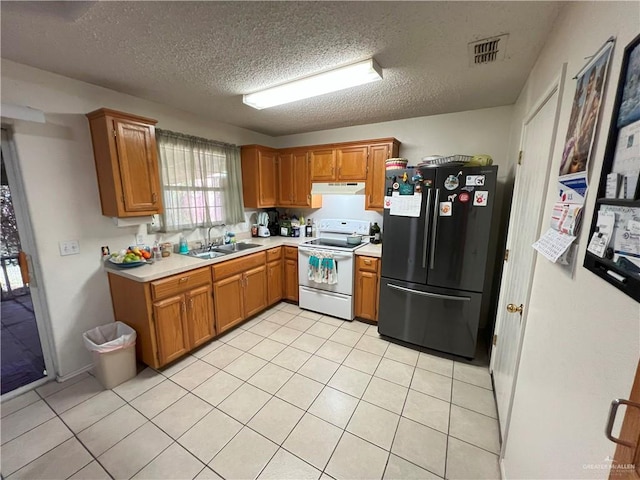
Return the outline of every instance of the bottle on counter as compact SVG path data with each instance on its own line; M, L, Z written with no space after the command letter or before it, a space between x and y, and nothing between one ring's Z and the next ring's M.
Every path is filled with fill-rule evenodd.
M188 252L189 251L187 242L185 237L183 236L185 235L181 235L179 242L179 253L182 254L187 254Z
M376 244L382 243L381 242L381 230L376 221L374 223L371 227L370 231L371 237L371 243Z

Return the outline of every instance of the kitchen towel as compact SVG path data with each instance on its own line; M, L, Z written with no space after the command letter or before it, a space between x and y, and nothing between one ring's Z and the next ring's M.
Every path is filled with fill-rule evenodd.
M337 263L331 254L317 251L316 252L312 252L309 258L308 269L308 279L313 282L317 283L336 284L337 282Z

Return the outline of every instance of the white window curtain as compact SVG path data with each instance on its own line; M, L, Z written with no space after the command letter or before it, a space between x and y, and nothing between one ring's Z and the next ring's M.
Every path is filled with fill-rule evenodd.
M155 226L154 231L168 232L219 225L240 223L245 221L242 190L240 147L164 130L156 129L156 135L161 171L164 207L164 213L160 215L159 225Z

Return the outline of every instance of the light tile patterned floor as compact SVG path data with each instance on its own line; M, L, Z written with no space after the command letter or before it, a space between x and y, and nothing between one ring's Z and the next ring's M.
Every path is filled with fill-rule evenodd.
M2 477L9 479L106 479L110 478L183 479L325 479L404 479L409 478L500 479L498 464L499 439L497 418L488 368L455 362L390 343L378 337L376 327L359 322L345 322L281 303L162 371L147 368L134 379L106 392L91 375L84 374L62 384L50 383L1 405Z

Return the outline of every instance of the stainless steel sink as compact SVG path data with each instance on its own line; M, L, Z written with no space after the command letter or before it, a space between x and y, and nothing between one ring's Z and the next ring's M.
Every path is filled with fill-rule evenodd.
M190 252L190 255L198 258L205 259L211 259L223 256L228 254L230 252L216 251L212 250L210 251L200 251L202 252L194 251Z
M214 248L214 251L229 253L242 251L263 246L259 244L243 243L235 243L233 244L222 245Z

